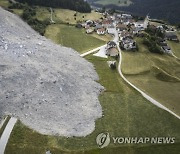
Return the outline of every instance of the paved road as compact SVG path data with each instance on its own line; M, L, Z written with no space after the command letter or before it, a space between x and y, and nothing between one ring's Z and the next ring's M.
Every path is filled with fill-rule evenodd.
M177 114L170 110L159 102L154 99L145 93L129 81L128 81L122 73L121 69L122 57L121 50L119 46L118 39L118 33L116 30L114 36L115 36L114 41L116 42L118 50L119 50L119 54L120 58L118 66L118 71L120 75L124 80L126 83L127 83L136 90L145 98L152 103L160 108L165 110L167 111L179 119L180 119L180 115L179 117Z
M159 102L154 99L145 93L137 87L131 83L131 82L126 79L122 73L121 69L122 57L121 50L119 46L118 40L119 40L118 32L114 29L114 37L113 41L116 42L118 50L119 50L119 54L120 58L118 66L118 71L120 75L126 83L127 83L136 90L145 98L152 103L158 107L167 111L179 119L180 119L180 116L179 116L175 113L163 105ZM84 55L87 55L92 53L100 49L95 48L97 49L92 50L81 55L81 57L84 57ZM99 48L101 48L100 46Z
M0 154L4 154L6 146L8 142L8 140L15 124L17 120L16 118L11 117L2 135L0 139Z

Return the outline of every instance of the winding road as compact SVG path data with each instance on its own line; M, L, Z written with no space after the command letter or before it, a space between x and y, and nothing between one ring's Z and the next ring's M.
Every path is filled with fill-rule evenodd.
M137 91L146 99L158 107L169 112L169 113L173 115L179 119L180 119L180 116L175 113L163 105L159 102L154 99L147 94L145 93L129 81L126 79L121 70L122 59L122 55L121 51L122 52L119 46L118 39L119 41L118 31L117 33L116 29L114 29L114 37L113 41L116 43L119 53L120 59L119 57L118 72L119 74L123 80ZM93 53L101 48L100 46L99 48L97 48L82 54L79 56L83 57L92 53Z

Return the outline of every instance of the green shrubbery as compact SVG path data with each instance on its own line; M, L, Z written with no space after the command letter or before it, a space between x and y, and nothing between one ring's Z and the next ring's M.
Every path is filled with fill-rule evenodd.
M24 7L24 5L20 3L14 3L11 1L9 1L10 5L7 7L10 9L23 9Z
M149 36L145 38L144 37L143 44L147 46L150 52L156 53L163 54L163 52L160 47L157 43L157 38L152 36Z
M74 10L80 12L91 12L91 8L89 4L86 1L82 0L15 0L21 3L26 3L30 5L36 5L48 7L59 8L69 9Z
M46 19L47 20L41 21L39 20L35 17L36 13L36 7L31 6L31 7L26 4L22 4L17 2L15 3L10 2L10 6L7 8L12 9L21 9L23 10L23 14L21 15L22 19L28 23L31 27L42 35L44 35L46 27L50 24L50 21Z
M41 21L34 17L36 15L36 11L35 8L30 7L26 7L23 12L22 17L31 27L42 35L44 35L46 27L50 24L49 20L47 20Z
M147 46L150 52L156 53L163 54L163 52L160 47L159 44L159 40L165 39L164 38L164 34L161 30L157 30L159 29L153 27L153 28L148 27L145 31L147 34L144 39L143 42L143 44Z

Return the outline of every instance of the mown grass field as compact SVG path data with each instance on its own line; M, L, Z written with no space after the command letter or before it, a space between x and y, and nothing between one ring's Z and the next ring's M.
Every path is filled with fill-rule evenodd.
M179 70L180 66L180 61L171 56L154 54L150 53L146 47L142 44L142 40L138 38L137 41L139 44L139 52L133 53L135 52L123 52L122 70L125 75L131 82L151 96L160 102L171 110L180 115L180 108L179 104L180 96L179 94L180 90L180 74Z
M119 76L116 70L112 70L108 67L107 60L96 57L91 56L87 56L86 59L93 63L97 72L99 76L99 83L103 85L106 89L99 97L102 107L104 116L96 121L96 128L94 132L86 137L75 137L71 138L61 137L57 137L41 135L34 131L26 127L19 122L16 124L6 149L6 154L16 154L22 154L26 153L37 154L45 154L46 149L50 149L53 154L66 153L72 153L79 154L83 153L92 154L142 154L146 153L153 154L176 154L180 149L180 124L179 120L167 112L163 110L158 108L146 100L125 83ZM103 149L98 149L96 142L96 136L103 132L109 132L111 136L128 136L147 137L163 136L176 137L176 144L160 145L153 145L149 144L145 145L113 144L112 140L109 146Z
M63 24L53 24L55 25L50 25L46 30L45 36L50 39L51 39L55 42L64 46L69 47L70 47L81 53L85 52L100 46L105 44L107 42L102 40L101 40L94 37L89 34L86 34L84 29L80 29L73 27L75 26L70 26Z
M99 0L94 3L105 5L114 4L112 5L123 6L128 6L133 3L132 2L131 0Z

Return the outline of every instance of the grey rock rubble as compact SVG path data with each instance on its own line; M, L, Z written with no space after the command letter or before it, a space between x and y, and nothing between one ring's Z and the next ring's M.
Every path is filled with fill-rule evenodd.
M80 57L78 53L72 49L60 46L53 43L49 40L39 35L18 17L0 8L0 116L7 114L17 117L27 126L43 134L67 136L85 136L91 133L95 128L95 120L102 116L102 111L101 106L98 100L98 96L103 87L97 83L98 77L92 64Z

